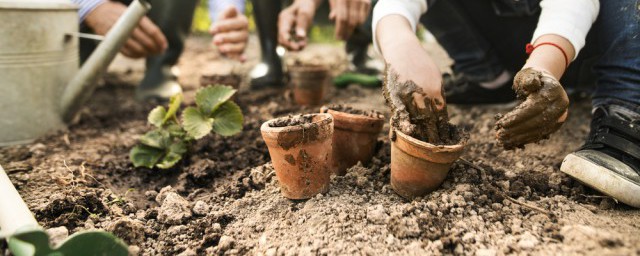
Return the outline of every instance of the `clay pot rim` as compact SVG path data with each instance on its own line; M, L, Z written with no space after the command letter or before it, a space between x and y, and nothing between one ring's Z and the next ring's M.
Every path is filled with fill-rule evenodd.
M461 140L458 144L452 145L437 145L430 143L422 141L404 133L392 127L391 132L396 132L396 139L400 139L416 147L423 148L435 152L455 152L462 151L466 145L466 140Z
M329 67L328 65L320 64L301 64L297 65L289 65L288 68L290 72L318 72L322 71L323 72L327 72L329 71Z
M285 133L296 133L308 128L303 127L303 125L288 126L280 127L271 127L269 124L275 120L286 117L280 117L272 119L267 121L262 124L260 129L265 135L265 133L269 135L273 134L274 136L278 134ZM320 116L321 119L314 121L305 125L321 126L329 124L333 122L333 118L330 114L326 113L309 113L302 116Z
M382 128L385 120L384 116L376 117L367 116L367 115L349 113L332 109L327 106L323 106L320 110L321 113L326 113L331 114L334 118L334 129L348 130L353 132L374 133L378 133Z

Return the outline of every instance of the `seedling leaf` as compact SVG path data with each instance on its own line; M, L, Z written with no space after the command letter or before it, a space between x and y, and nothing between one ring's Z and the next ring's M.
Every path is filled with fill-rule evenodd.
M156 163L160 160L164 153L164 150L151 147L144 145L137 145L130 151L130 159L135 167L140 167L153 168Z
M172 167L178 162L182 159L182 156L187 150L185 143L181 141L177 141L170 146L167 153L156 166L161 169L168 169Z
M182 120L184 128L188 135L196 139L199 139L205 136L211 132L213 123L213 119L208 117L204 115L197 109L192 107L188 107L183 111L182 116Z
M223 136L230 136L242 131L243 117L241 109L238 105L231 101L227 101L218 108L213 114L214 121L213 124L213 131Z
M168 146L170 139L170 133L164 130L152 130L144 135L139 139L140 143L147 146L159 149L163 149Z
M167 120L173 119L176 115L177 111L181 105L182 100L184 95L180 94L175 94L177 95L172 96L170 100L169 107L163 120L163 123L169 121Z
M166 110L163 106L158 106L151 111L148 116L148 122L153 125L159 128L163 125L165 121L164 119L166 115L167 111Z
M200 109L203 114L209 115L218 109L223 103L227 101L235 94L236 90L229 86L215 85L216 86L207 87L202 89L197 92L196 97L196 103Z

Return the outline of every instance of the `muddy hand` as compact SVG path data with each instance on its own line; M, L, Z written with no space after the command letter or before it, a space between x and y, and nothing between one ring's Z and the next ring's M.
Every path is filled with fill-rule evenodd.
M539 71L531 68L527 68L520 71L515 77L513 87L520 99L525 100L513 110L502 117L497 121L496 126L497 131L496 136L505 149L521 148L526 144L548 138L548 136L559 129L566 119L569 100L566 93L559 82L548 73Z
M411 80L399 82L398 74L392 68L388 67L385 72L384 87L383 92L388 104L391 106L392 110L391 122L393 127L408 135L413 136L434 144L440 144L447 138L449 133L448 126L448 117L445 102L443 97L431 97L425 93Z

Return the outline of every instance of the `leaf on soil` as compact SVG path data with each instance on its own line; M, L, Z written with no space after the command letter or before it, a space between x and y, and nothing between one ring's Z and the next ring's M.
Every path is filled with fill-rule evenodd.
M140 167L153 168L154 166L160 159L164 154L164 150L143 145L138 145L131 149L130 155L130 159L135 167Z
M213 114L214 121L213 124L213 131L223 136L230 136L242 131L243 117L240 107L232 101L228 101L221 105Z
M163 125L165 121L164 119L166 115L167 111L166 110L163 106L158 106L151 111L148 116L148 122L153 125L159 128Z
M161 169L168 169L172 167L178 162L182 159L182 155L187 152L187 147L185 143L182 141L177 141L170 146L166 155L165 156L156 166Z
M182 116L182 120L184 128L188 135L196 139L200 139L210 133L213 127L213 119L208 117L204 115L197 109L192 107L187 107L183 112Z
M167 147L169 143L170 139L170 133L164 130L160 130L156 129L158 130L153 130L149 132L144 135L139 139L140 143L149 147L151 147L159 149L163 149Z
M170 100L169 107L163 120L163 122L167 122L168 120L173 119L176 115L177 111L181 105L182 100L184 95L180 94L175 94L177 95L172 96Z
M208 87L202 89L197 92L196 97L196 103L200 109L204 114L209 115L217 110L220 106L231 98L235 94L236 90L229 86L217 85L216 86Z

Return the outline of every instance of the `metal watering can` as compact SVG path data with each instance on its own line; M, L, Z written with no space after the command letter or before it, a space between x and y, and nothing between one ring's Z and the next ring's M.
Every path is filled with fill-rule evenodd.
M111 29L82 67L79 70L78 8L68 0L0 0L0 146L27 143L49 132L63 128L95 90L96 80L106 69L138 23L151 7L147 0L134 0L127 10Z

